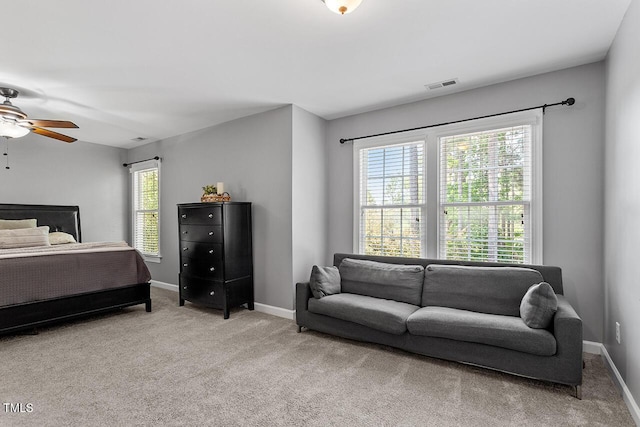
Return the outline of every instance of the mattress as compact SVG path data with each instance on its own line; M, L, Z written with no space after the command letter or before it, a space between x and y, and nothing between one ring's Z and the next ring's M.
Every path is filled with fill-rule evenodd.
M151 278L149 271L138 251L130 247L124 242L102 242L100 243L78 243L45 247L10 249L0 250L0 307L51 299L149 282Z

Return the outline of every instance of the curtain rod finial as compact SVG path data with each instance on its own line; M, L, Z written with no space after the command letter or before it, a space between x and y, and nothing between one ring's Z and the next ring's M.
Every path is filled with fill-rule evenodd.
M343 144L347 142L352 141L352 139L341 138L339 141L341 145L342 144Z
M571 97L562 103L571 106L575 104L575 98Z

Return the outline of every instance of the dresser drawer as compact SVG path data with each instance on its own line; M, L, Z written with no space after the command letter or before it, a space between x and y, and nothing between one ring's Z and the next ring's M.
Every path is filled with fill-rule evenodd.
M223 250L221 243L204 243L184 240L180 242L180 258L184 257L197 258L205 260L214 260L221 263Z
M208 243L222 243L222 227L213 225L180 225L180 235L179 237L181 241L186 241Z
M185 257L181 257L180 272L185 275L199 277L214 280L219 280L223 278L223 269L221 257L216 259L212 257L207 259Z
M189 208L181 207L178 210L179 224L203 224L222 225L222 210L221 206L212 206L210 207Z
M200 280L181 276L180 281L180 290L181 298L194 302L217 308L221 308L224 303L224 290L222 282L213 282Z

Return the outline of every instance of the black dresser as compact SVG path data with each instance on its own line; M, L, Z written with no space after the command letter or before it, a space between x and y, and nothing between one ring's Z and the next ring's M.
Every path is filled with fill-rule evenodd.
M251 203L245 202L212 203L178 204L180 266L179 283L179 305L183 306L185 300L205 306L223 310L225 319L229 319L229 309L246 303L250 311L254 309Z

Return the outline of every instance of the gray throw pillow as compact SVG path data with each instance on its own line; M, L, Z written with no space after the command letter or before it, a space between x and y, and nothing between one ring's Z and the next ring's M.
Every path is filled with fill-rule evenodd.
M526 325L531 328L542 329L547 328L550 324L557 309L557 297L551 285L546 282L541 283L531 286L525 294L521 302L520 309L520 315Z
M336 294L341 292L341 285L340 276L338 268L333 266L327 267L320 267L314 264L310 279L310 286L313 296L318 299L328 295Z

